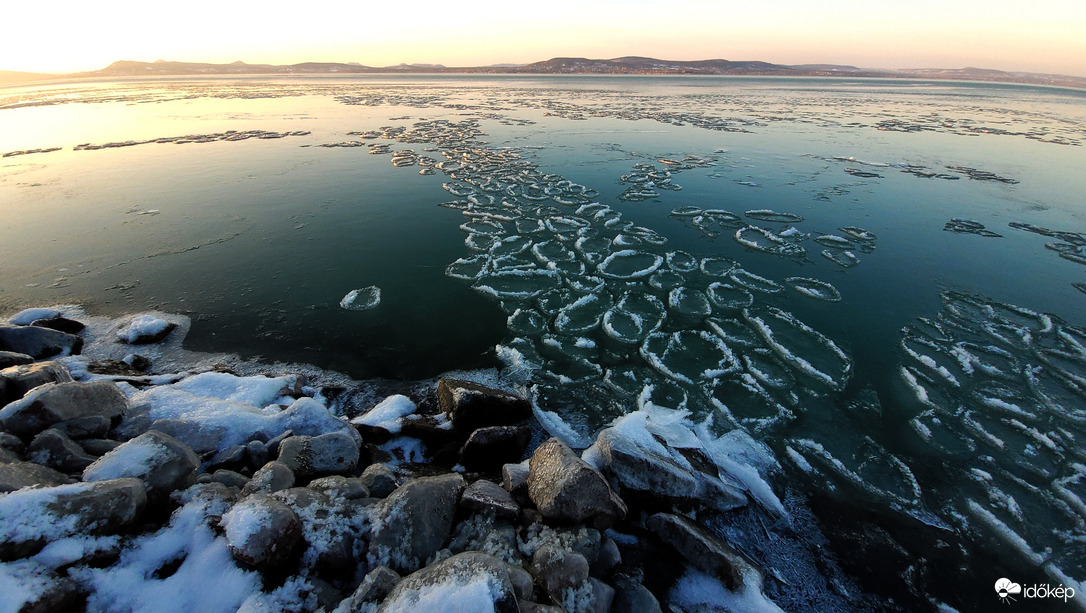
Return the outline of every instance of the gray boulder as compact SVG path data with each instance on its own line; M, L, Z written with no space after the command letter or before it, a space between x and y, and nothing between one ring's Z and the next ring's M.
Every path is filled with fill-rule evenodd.
M88 453L96 457L101 456L121 445L123 443L109 439L83 439L76 442Z
M382 565L373 569L368 573L355 591L337 607L336 612L351 613L363 611L365 605L375 605L383 601L401 580L401 576L390 568Z
M621 519L626 515L627 509L622 500L614 493L601 473L578 457L569 447L556 438L551 438L538 447L529 462L528 490L530 498L544 517L581 522L598 515Z
M30 487L49 487L67 484L72 481L67 476L53 469L31 462L14 462L10 463L0 463L0 494Z
M22 440L12 434L0 431L0 447L19 455L23 454L25 451L25 445Z
M242 489L247 485L249 478L237 472L224 469L219 469L210 475L210 482L222 484L228 487L236 488L238 490Z
M397 477L389 467L383 464L375 463L367 467L360 476L362 483L366 486L369 491L371 496L382 498L386 497L394 491L399 485Z
M546 605L528 601L522 601L519 603L520 609L520 613L567 613L565 610L558 606Z
M744 575L757 571L737 552L730 546L709 533L687 518L665 513L658 513L649 517L645 526L685 559L695 568L717 576L729 590L735 591L742 588Z
M157 431L149 431L121 445L104 455L85 469L82 480L90 482L125 477L138 478L145 484L148 496L155 501L166 499L173 491L186 489L195 482L197 469L200 465L200 459L188 446L174 438Z
M611 427L599 432L594 447L601 461L600 470L611 477L623 493L629 491L638 493L648 499L668 507L677 503L698 503L723 511L745 506L748 500L743 486L723 481L711 460L697 456L697 450L688 450L690 458L679 455L665 455L655 450L646 448L619 434Z
M469 471L489 471L496 470L504 464L521 460L531 437L531 430L525 426L492 426L477 429L470 435L460 451L460 463Z
M57 423L91 415L101 415L111 419L121 416L128 407L127 398L117 385L109 381L97 381L88 383L51 383L37 387L20 399L0 409L0 422L6 430L19 436L30 437Z
M46 488L31 488L18 490L0 497L0 560L24 557L34 552L50 540L80 534L114 534L131 525L138 519L147 501L145 489L142 482L137 479L126 478L93 483L77 483Z
M6 368L0 372L0 406L19 399L32 389L47 383L65 383L73 381L67 368L57 362L50 361L12 366Z
M464 478L458 474L452 473L442 476L418 478L399 487L374 508L371 516L372 530L368 551L368 559L372 565L385 564L402 573L413 572L419 568L441 548L450 537L458 501L465 487Z
M295 480L294 472L283 463L276 461L271 461L255 472L241 492L242 497L255 493L264 493L269 494L293 487Z
M28 459L32 462L66 473L79 473L97 459L88 453L78 444L61 431L51 428L42 432L35 437L27 448Z
M23 461L20 455L6 448L0 447L0 464L13 463Z
M490 555L474 551L461 553L411 574L398 583L378 610L382 613L435 610L439 605L442 610L457 611L493 610L497 613L519 613L516 596L504 562ZM464 589L466 584L471 584L473 589Z
M507 564L507 572L519 602L529 600L534 596L534 577L526 570L520 566L515 564Z
M279 446L279 461L289 467L302 480L320 475L353 471L358 462L360 451L358 441L344 432L332 432L316 436L294 436L287 439Z
M223 516L221 521L230 550L237 560L258 568L273 568L289 559L302 542L302 528L300 520L290 507L269 495L263 494L254 494L237 503Z
M663 613L658 601L649 590L640 583L627 576L621 575L612 580L615 590L615 594L611 609L612 613Z
M513 425L532 416L531 404L526 400L510 392L496 389L472 382L452 379L442 379L437 386L437 396L441 408L451 419L455 428L463 432L471 432L481 427L505 425Z
M83 339L74 335L43 327L19 326L0 326L0 351L5 351L25 354L37 359L48 358L59 354L72 355L80 353L83 345Z
M588 597L576 608L578 613L610 613L615 593L614 588L593 577L589 577L588 582L591 587Z
M585 557L577 553L563 549L551 543L547 543L539 547L533 556L529 571L535 576L539 586L555 600L561 602L568 591L575 590L584 584L589 578L589 564Z
M7 351L0 351L0 370L9 368L9 367L29 364L34 362L34 358L26 354Z
M464 491L460 502L461 506L472 511L489 515L498 518L516 519L519 515L520 507L506 490L494 483L486 480L478 480L467 487Z
M103 415L90 415L81 417L54 424L52 428L65 433L69 438L76 439L99 439L104 438L108 435L113 421L107 416Z
M357 478L349 478L339 475L331 475L331 476L319 478L310 482L307 487L315 491L323 493L331 497L340 497L349 500L356 500L370 497L370 493L361 480Z

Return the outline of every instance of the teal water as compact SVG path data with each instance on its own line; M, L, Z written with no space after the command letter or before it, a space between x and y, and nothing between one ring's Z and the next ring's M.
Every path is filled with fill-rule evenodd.
M1086 402L1086 293L1072 284L1085 282L1086 93L1038 87L858 80L612 77L396 77L257 80L233 79L83 83L0 90L0 153L57 147L62 150L0 157L0 309L76 301L101 314L152 308L194 316L189 347L303 361L365 377L425 378L453 368L526 366L542 409L555 411L582 436L646 402L712 419L718 428L743 427L773 448L790 478L824 513L850 517L841 530L862 543L843 557L901 547L917 569L905 587L872 562L866 586L950 603L960 610L985 610L994 580L1007 575L1076 586L1086 579L1086 460L1081 451ZM670 285L704 292L714 283L741 285L742 273L715 277L683 265L681 254L645 277L609 278L603 258L626 248L644 263L682 251L696 259L717 258L783 286L778 293L753 292L747 312L711 302L667 306ZM76 146L230 131L293 133L283 138L138 145L88 150ZM613 306L617 320L632 310L649 323L627 343L606 332L602 315ZM811 299L785 282L793 276L829 283L842 295L840 303ZM361 312L338 307L345 293L372 285L381 287L381 305ZM856 226L878 238L838 249L814 239ZM485 251L491 232L526 249L502 264ZM661 189L638 201L622 196L667 172L681 190ZM655 296L665 308L654 316L618 304L623 296ZM370 143L414 151L412 165L394 167L389 153L370 155ZM999 237L943 230L952 218L977 222ZM749 223L772 252L751 249L734 238ZM527 279L492 273L510 263L541 272ZM446 268L463 257L486 268L452 277ZM797 216L785 223L745 213L764 209ZM559 313L590 293L600 298L595 306ZM843 261L846 250L859 260L847 268L821 255L826 249ZM728 211L732 216L684 214L680 207ZM532 294L497 298L487 289L499 286ZM427 176L418 171L435 161L458 162ZM542 223L533 234L517 224Z

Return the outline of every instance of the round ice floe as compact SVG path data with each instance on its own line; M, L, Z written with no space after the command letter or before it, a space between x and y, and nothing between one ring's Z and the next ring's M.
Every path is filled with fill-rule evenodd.
M837 229L847 236L857 241L874 244L877 240L876 235L869 231L856 227L848 226L850 227L841 227Z
M632 396L640 393L649 377L649 373L641 371L640 369L624 368L611 368L606 370L603 379L604 383L615 392L621 396Z
M699 265L701 272L707 276L714 277L723 277L736 268L737 264L734 260L728 258L708 257L702 259Z
M745 350L762 347L763 343L761 337L744 322L740 320L730 319L711 318L706 321L710 330L722 338L728 346Z
M460 226L461 230L474 234L487 234L491 235L502 234L506 231L501 223L496 221L479 219L467 222Z
M589 275L564 275L564 282L570 289L579 294L599 293L606 285L606 281L600 277Z
M617 304L617 308L636 314L649 322L652 327L657 327L666 315L666 309L662 301L658 298L650 294L635 292L630 292L623 295L619 300Z
M745 247L754 250L772 254L782 254L788 244L786 241L767 229L749 225L736 230L734 236L736 241Z
M658 255L646 252L634 250L622 250L607 256L598 266L599 273L606 277L616 279L636 279L645 277L652 274L663 264L664 258Z
M670 291L668 298L668 304L671 310L679 314L696 317L709 315L712 309L707 296L702 292L695 289L684 287L678 287Z
M729 271L729 277L733 283L749 290L765 293L777 293L783 291L783 286L776 282L743 269L739 268Z
M510 331L515 334L526 335L537 335L546 331L548 322L546 317L537 310L530 308L518 308L507 318L507 325Z
M597 327L600 323L602 317L612 305L610 294L605 293L596 293L583 296L571 304L563 308L557 313L554 324L555 331L564 334L583 334Z
M842 390L847 383L852 371L852 359L832 341L800 321L795 316L771 306L761 315L746 310L743 317L749 326L761 335L766 344L789 366L812 379L837 391Z
M556 216L547 219L545 222L546 227L552 232L556 234L577 232L577 230L588 226L589 222L577 217L569 216Z
M822 256L843 267L853 267L859 264L860 262L859 258L851 251L839 251L826 249L821 252Z
M560 362L570 358L591 360L596 361L599 351L597 343L593 340L586 337L554 334L544 334L541 338L540 352L545 358Z
M691 272L698 269L699 261L690 254L683 251L668 252L666 257L668 266L673 270L680 273Z
M549 240L534 244L531 248L531 251L538 261L546 265L553 262L572 261L576 260L576 254L572 251L568 249L560 242L556 240Z
M602 319L603 330L610 338L621 343L634 344L641 342L647 334L645 319L635 314L618 308L612 308L605 313Z
M365 288L352 290L340 301L340 307L347 310L353 310L358 311L371 309L375 307L380 303L381 297L381 289L375 286L370 286Z
M782 404L749 373L744 372L733 378L724 381L713 392L713 401L719 411L731 420L752 431L758 432L786 423L795 419L794 413Z
M503 256L489 260L491 269L496 272L506 270L529 270L537 268L537 264L534 260L526 258L523 256Z
M532 246L532 240L523 236L511 236L502 239L494 243L490 250L490 256L495 257L512 256L522 254Z
M790 213L779 212L767 209L762 209L758 210L749 210L745 212L745 215L750 218L768 222L791 223L798 223L804 221L803 217L799 215Z
M605 258L610 253L611 243L609 239L598 237L580 237L574 244L574 248L590 263L597 264Z
M739 311L752 305L753 303L753 295L748 290L726 283L716 282L709 285L707 292L709 300L718 308L722 310Z
M790 371L769 349L756 349L745 353L742 357L743 364L745 371L755 378L763 386L770 389L787 390L792 388L796 382Z
M537 269L533 270L506 270L482 275L473 288L482 293L490 295L501 300L523 300L533 298L548 290L555 289L561 285L561 276L553 271Z
M489 262L489 258L485 255L477 255L458 259L446 267L446 275L452 277L467 280L475 280L486 268Z
M869 437L864 436L857 441L856 448L832 453L821 444L809 439L791 440L789 446L804 457L808 463L841 484L847 484L873 499L883 503L892 503L902 508L917 507L920 503L921 489L914 475L907 465Z
M723 227L728 228L739 228L747 224L737 215L729 211L717 209L709 209L702 212L702 215L716 222Z
M679 217L695 216L702 213L703 210L699 207L686 205L688 206L681 206L676 208L671 211L671 215Z
M668 270L663 270L654 274L649 278L648 283L651 287L660 290L667 291L685 285L685 278L680 274L676 272Z
M839 302L842 298L838 290L832 285L826 282L811 278L801 277L789 277L785 279L786 283L796 291L810 298L831 302Z
M825 247L846 250L852 249L856 246L852 241L844 237L833 235L820 235L813 239L815 242Z
M658 333L650 334L640 348L640 354L654 369L673 380L693 384L706 383L725 375L737 372L739 367L736 357L724 342L717 336L701 330L684 330L672 334Z
M525 234L541 232L545 229L544 223L538 219L522 217L516 220L515 223L516 229L518 233Z
M499 237L494 235L471 233L465 238L464 242L467 247L474 251L487 252L498 242Z
M636 235L623 232L616 235L612 241L612 245L619 248L634 247L642 245L645 241L640 237Z

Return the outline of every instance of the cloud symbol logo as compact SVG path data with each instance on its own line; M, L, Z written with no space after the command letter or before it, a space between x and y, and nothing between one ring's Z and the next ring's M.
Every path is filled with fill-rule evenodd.
M1013 582L1009 579L1005 578L1000 578L995 584L995 589L999 598L1003 600L1013 600L1012 595L1021 594L1022 590L1021 585Z

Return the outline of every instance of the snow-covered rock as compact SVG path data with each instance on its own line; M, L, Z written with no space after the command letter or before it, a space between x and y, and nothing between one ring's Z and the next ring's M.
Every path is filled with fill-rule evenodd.
M125 478L92 483L77 483L37 489L23 489L0 496L0 558L17 558L39 549L45 543L76 534L111 534L121 530L135 522L146 504L147 498L143 483L137 479Z
M355 591L336 608L335 613L355 613L359 611L366 611L366 606L375 607L384 600L400 581L402 577L390 568L382 565L373 569L368 573Z
M77 584L69 579L58 575L50 569L32 560L22 560L17 562L7 563L0 563L0 611L7 611L25 613L46 613L50 611L70 610L78 603L80 590Z
M743 588L742 582L752 569L747 561L728 544L718 539L687 518L666 513L658 513L649 517L646 523L646 527L677 552L693 567L712 574L720 579L729 590L738 591Z
M295 480L295 476L292 470L283 463L276 461L272 461L267 463L255 472L252 477L240 493L244 496L255 493L264 493L269 494L293 487Z
M53 308L28 308L16 314L9 318L9 323L16 326L27 326L35 321L55 319L60 317L64 314L60 310Z
M128 477L138 478L145 484L148 497L154 500L164 499L176 490L184 490L195 482L197 469L200 465L200 459L188 446L172 437L157 431L150 431L117 447L89 465L83 473L83 480L89 482Z
M529 461L528 489L530 498L545 518L582 521L597 515L602 515L620 519L624 517L627 511L626 505L612 490L601 473L578 457L567 445L556 438L551 438L538 447Z
M396 613L414 611L426 611L430 613L488 612L497 613L519 613L517 601L503 561L487 554L473 551L461 553L409 575L397 584L378 610L382 613Z
M155 343L161 341L176 327L175 323L147 314L143 314L135 317L117 332L117 339L129 344L140 344Z
M249 565L269 568L288 559L302 542L302 528L300 520L291 508L279 500L267 494L253 494L235 505L222 517L222 525L231 551L235 558Z
M374 427L383 428L389 432L395 434L400 432L402 418L415 412L417 408L414 402L405 396L397 394L386 398L364 414L358 416L351 420L351 424L359 424Z

